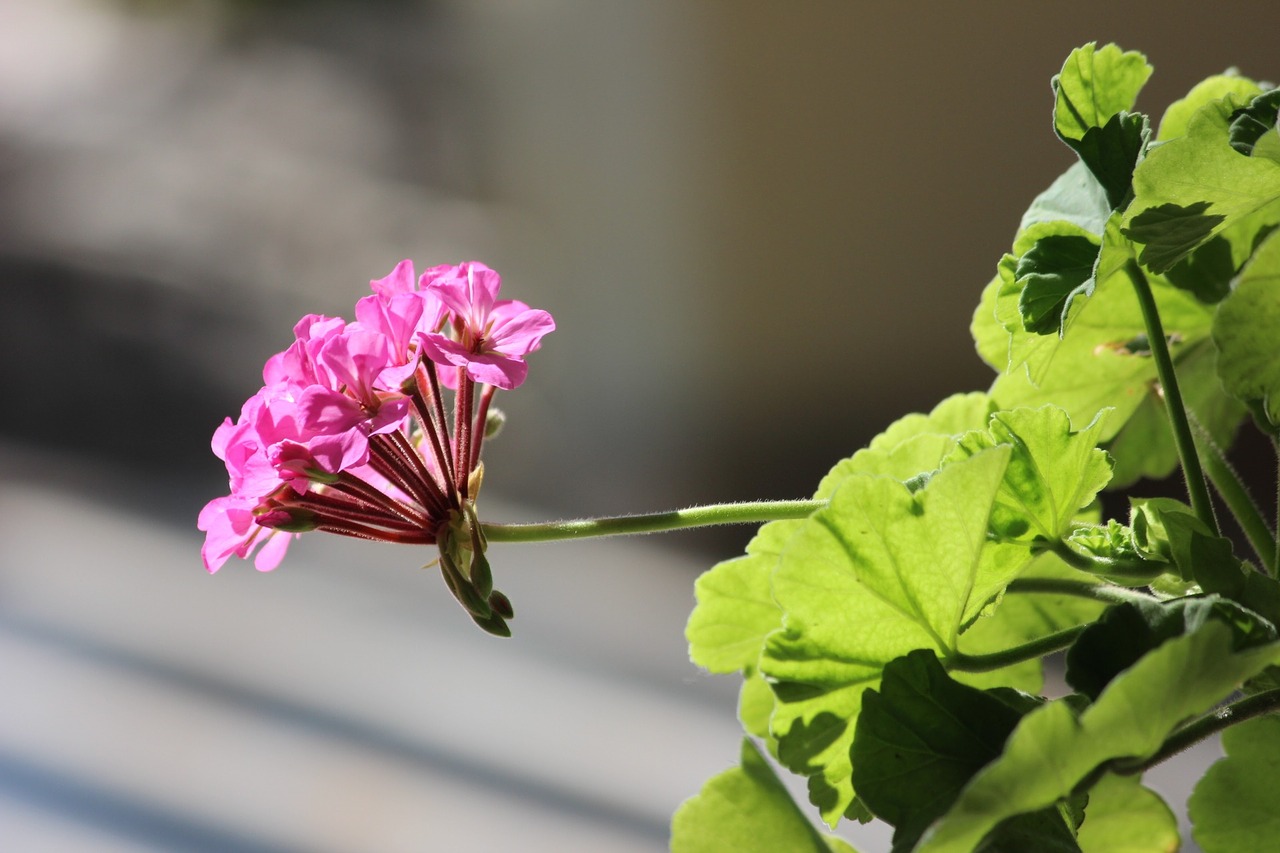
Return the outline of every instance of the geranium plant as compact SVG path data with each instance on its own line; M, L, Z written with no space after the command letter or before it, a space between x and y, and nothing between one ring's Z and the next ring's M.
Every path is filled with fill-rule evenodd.
M291 537L312 530L434 547L445 584L477 625L508 636L515 609L493 585L487 544L658 531L720 523L765 522L744 554L702 575L687 632L693 662L713 672L741 675L742 764L710 780L673 818L675 850L851 850L818 829L776 776L775 765L808 779L809 802L823 823L879 818L894 826L893 851L1171 851L1180 843L1169 806L1142 784L1142 773L1195 742L1222 732L1226 755L1201 779L1189 804L1196 842L1209 853L1251 853L1280 845L1280 815L1269 794L1280 759L1280 560L1274 526L1252 500L1226 453L1241 428L1280 437L1280 90L1231 72L1207 78L1154 122L1133 105L1152 69L1141 54L1089 44L1072 52L1054 83L1053 129L1079 159L1031 203L971 322L978 353L999 374L988 391L954 395L926 414L909 414L829 471L810 500L718 505L655 514L522 525L485 523L478 509L482 443L502 422L491 401L525 381L526 358L555 326L549 314L498 296L499 276L479 262L431 268L418 279L405 261L355 305L355 321L309 315L295 327L295 343L266 363L263 388L215 432L214 451L226 462L231 490L201 513L206 567L215 571L233 554L273 569ZM1099 494L1182 472L1187 499L1131 496L1118 517L1106 517ZM1064 651L1067 696L1045 698L1042 658Z

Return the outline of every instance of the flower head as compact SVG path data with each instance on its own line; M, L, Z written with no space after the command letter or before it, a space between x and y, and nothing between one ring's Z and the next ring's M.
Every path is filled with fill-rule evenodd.
M231 556L252 557L259 571L277 567L290 541L302 532L318 530L360 538L438 546L445 583L480 627L496 634L509 635L510 602L494 588L474 502L481 480L480 454L494 390L511 390L526 379L526 357L555 326L550 315L514 300L497 300L500 282L497 273L480 263L433 267L415 282L412 262L405 260L387 276L370 282L372 294L355 304L356 321L309 314L294 326L294 342L264 365L264 386L245 402L235 423L228 418L216 429L211 446L228 471L230 494L213 500L201 511L197 526L207 534L202 557L209 572L217 571ZM453 388L452 419L443 394Z

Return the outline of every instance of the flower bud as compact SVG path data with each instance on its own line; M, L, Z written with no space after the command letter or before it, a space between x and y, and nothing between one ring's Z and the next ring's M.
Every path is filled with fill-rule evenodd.
M491 407L487 412L484 427L484 435L485 439L490 439L496 437L502 430L505 425L507 419L505 413L499 409Z

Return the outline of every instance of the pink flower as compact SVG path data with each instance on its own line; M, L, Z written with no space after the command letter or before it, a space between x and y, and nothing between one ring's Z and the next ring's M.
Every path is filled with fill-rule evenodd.
M253 564L260 571L271 571L279 565L287 549L290 539L297 536L259 526L254 515L255 500L234 496L215 498L203 508L198 519L198 529L206 532L206 541L202 551L202 559L207 570L213 574L233 555L246 559L261 545Z
M501 279L495 271L478 262L468 262L455 267L439 266L429 269L423 276L423 289L436 293L444 305L451 311L456 340L438 332L424 334L422 342L423 353L442 366L463 368L471 380L511 391L523 382L528 372L524 357L540 347L541 338L556 328L551 315L515 300L497 300Z
M259 571L277 567L293 535L313 529L365 539L438 546L445 583L478 625L493 633L509 635L510 602L493 588L474 502L489 404L497 388L512 390L527 377L525 358L555 326L550 315L514 300L498 300L500 277L481 263L434 267L415 281L412 262L405 260L383 278L369 282L373 293L356 303L356 321L307 314L294 326L294 343L268 360L263 370L264 386L245 402L235 423L229 417L215 431L211 447L227 468L230 494L207 503L197 523L206 536L201 558L211 573L232 557L253 558ZM450 417L441 387L456 389Z

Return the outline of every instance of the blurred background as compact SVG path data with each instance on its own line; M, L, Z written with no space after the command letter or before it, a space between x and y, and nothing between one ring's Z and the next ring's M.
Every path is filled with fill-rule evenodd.
M6 415L0 423L0 843L5 850L660 850L672 809L738 755L733 679L710 679L688 664L681 633L697 571L742 549L750 530L672 535L658 541L502 548L493 564L517 606L516 640L502 643L475 631L416 553L305 537L273 575L234 562L212 579L200 568L197 510L227 487L208 437L258 386L262 361L291 342L291 325L305 312L342 314L403 257L428 265L479 258L503 273L506 294L552 312L557 321L519 394L499 397L509 428L487 448L486 510L506 520L637 511L724 500L808 496L823 472L900 415L991 381L970 343L967 320L1028 202L1073 160L1051 133L1049 80L1072 47L1094 39L1145 51L1157 69L1138 106L1156 114L1200 79L1234 64L1255 78L1277 75L1270 4L1117 3L605 2L462 0L1 0L0 14L0 377ZM847 828L869 851L888 846L884 827ZM1162 783L1179 808L1189 788L1173 769Z

